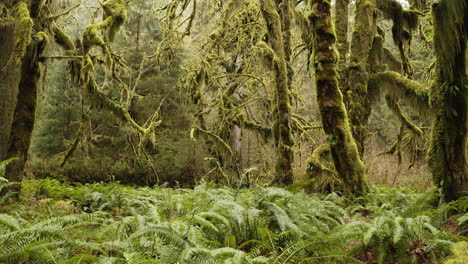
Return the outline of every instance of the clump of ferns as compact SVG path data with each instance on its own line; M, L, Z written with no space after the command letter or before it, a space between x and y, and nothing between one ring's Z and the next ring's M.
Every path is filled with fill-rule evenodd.
M350 202L347 206L346 210L353 215L359 214L372 217L377 216L385 216L394 217L398 216L407 217L414 217L423 214L432 214L437 207L440 206L440 194L436 188L431 188L423 193L418 193L406 187L392 187L372 185L370 189L369 193Z
M23 225L21 219L8 215L0 215L0 227L2 231L0 237L0 261L6 261L10 263L17 263L26 260L35 260L39 263L48 263L58 249L71 255L72 249L80 249L87 248L92 251L104 253L104 251L101 245L95 243L83 241L71 235L74 231L82 229L86 227L97 227L108 221L102 213L97 214L89 214L69 215L61 217L55 217L27 226Z
M8 165L16 160L16 158L11 158L11 159L0 161L0 204L5 204L8 199L16 194L15 192L10 190L10 188L15 184L9 183L9 181L5 178L6 170L6 169Z
M432 225L430 217L424 215L411 218L382 216L374 218L372 222L354 221L339 227L333 232L335 237L351 245L348 249L350 255L355 255L360 252L371 250L378 263L383 263L388 260L393 260L403 264L408 263L417 263L428 258L434 261L449 254L452 245L451 236Z

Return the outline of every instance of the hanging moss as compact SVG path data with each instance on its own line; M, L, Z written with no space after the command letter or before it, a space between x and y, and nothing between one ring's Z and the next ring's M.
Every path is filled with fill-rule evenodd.
M382 72L372 75L368 82L369 100L374 104L378 101L381 96L386 94L397 100L401 100L408 104L416 110L429 116L430 115L429 100L429 89L418 82L408 79L396 72L390 71Z
M466 45L466 34L467 29L466 20L466 11L468 3L465 1L447 1L445 0L433 5L434 35L434 47L443 76L443 77L447 77L447 81L452 82L466 74L461 67L455 67L462 62L458 61L461 59L459 55L464 52Z
M400 57L402 62L403 70L404 74L410 77L412 76L414 71L410 63L407 52L405 50L405 44L408 48L408 53L410 52L411 42L413 33L418 29L419 24L419 17L424 15L418 11L414 10L404 10L402 4L396 0L382 0L377 2L377 7L381 10L384 15L384 18L391 19L393 23L392 30L392 36L395 44L398 48L400 53Z
M407 129L411 131L416 135L418 136L422 136L423 135L423 131L418 127L414 124L411 121L404 113L399 104L397 100L388 95L385 97L387 104L387 105L390 109L397 117L402 125Z
M16 49L17 59L21 59L24 55L26 51L26 47L28 46L32 39L32 29L34 24L29 12L29 8L26 2L22 1L15 6L16 16Z
M108 22L109 24L104 26L109 28L105 34L104 40L107 42L111 42L114 41L116 34L124 23L127 18L127 11L126 4L125 0L108 0L102 4L104 12L103 20Z

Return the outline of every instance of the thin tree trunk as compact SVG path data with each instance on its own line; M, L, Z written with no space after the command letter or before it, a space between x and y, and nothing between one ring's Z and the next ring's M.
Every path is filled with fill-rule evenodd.
M275 169L276 173L274 182L283 185L293 183L293 174L292 170L293 158L293 140L291 132L291 117L290 92L286 54L285 45L283 38L282 20L272 1L273 0L261 0L261 7L264 18L267 23L268 31L268 38L269 44L265 49L270 49L269 51L275 76L277 112L278 113L277 126L278 130L277 159ZM282 1L281 5L287 5L287 1Z
M374 6L371 0L356 0L356 10L355 23L352 35L350 59L350 65L348 69L348 88L347 92L348 110L354 137L358 146L361 157L363 157L365 140L367 135L367 129L368 119L371 112L370 103L367 94L367 80L368 82L367 63L369 54L377 28L376 15Z

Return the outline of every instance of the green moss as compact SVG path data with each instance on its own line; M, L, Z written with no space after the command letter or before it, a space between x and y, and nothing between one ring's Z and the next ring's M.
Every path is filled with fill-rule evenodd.
M67 51L74 52L76 48L74 43L73 41L63 30L56 26L55 25L53 29L54 37L54 38L57 44L58 44L62 47Z
M456 66L459 55L461 53L466 49L466 28L468 25L464 25L466 20L467 5L466 1L440 1L433 6L434 42L434 46L440 68L445 76L451 82L460 77L455 77L466 75L466 68L464 69Z
M341 59L345 61L348 48L348 43L347 39L348 33L348 25L349 19L348 15L349 9L349 0L337 0L335 4L335 25L337 33L336 32L337 40L337 48L340 54Z
M464 241L456 243L452 250L452 255L448 259L443 262L443 264L461 264L468 263L468 242Z
M387 95L386 98L387 105L391 110L397 117L402 125L407 129L411 131L416 135L418 136L422 136L423 135L423 131L418 127L414 124L411 121L404 113L399 104L397 99L391 97Z
M390 71L382 72L372 75L368 83L369 98L372 103L376 103L382 95L386 94L395 99L404 101L418 111L430 115L429 100L429 89L420 83L407 78L396 72Z
M110 42L114 41L116 34L127 18L127 14L126 3L124 0L108 0L102 4L104 12L104 21L103 23L107 21L107 24L101 24L102 28L108 28L104 38L106 42Z
M26 48L32 40L32 29L34 24L29 12L29 8L26 2L22 1L15 6L17 24L16 25L16 52L18 59L22 58L25 54Z
M402 4L396 0L383 0L381 1L377 1L377 7L381 10L384 15L384 18L391 19L393 23L392 30L392 36L395 44L399 49L401 59L403 68L403 72L408 76L413 76L413 69L410 63L408 56L405 51L404 45L408 45L408 50L410 49L412 36L415 30L418 29L419 23L419 16L424 15L418 11L412 10L404 10Z
M334 164L333 158L328 144L317 147L312 153L312 154L307 161L307 165L306 174L308 179L313 181L306 186L305 185L305 190L310 193L325 192L332 192L342 189L343 181L341 181L338 174L335 169Z
M104 41L99 35L99 29L101 29L100 25L98 24L92 24L88 26L87 26L83 34L83 43L84 53L86 54L90 51L92 47L96 46L100 46L103 49L105 49L106 45Z

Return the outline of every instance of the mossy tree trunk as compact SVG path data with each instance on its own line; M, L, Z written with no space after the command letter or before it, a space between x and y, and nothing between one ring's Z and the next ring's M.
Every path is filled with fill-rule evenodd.
M0 93L2 96L2 100L0 100L0 161L5 160L8 149L8 143L10 136L11 126L13 122L13 114L15 109L20 78L20 68L15 61L10 61L15 55L15 24L13 20L10 23L0 27Z
M364 151L364 145L367 134L367 128L368 120L371 110L367 94L367 83L368 79L367 66L368 57L372 46L377 27L376 15L374 5L372 0L356 0L356 10L355 23L352 35L350 54L350 65L348 69L348 89L346 93L348 104L348 111L354 137L358 146L359 152L362 158Z
M340 62L344 62L346 60L346 56L348 49L348 31L349 19L348 15L349 11L349 0L336 0L335 5L335 22L337 42L337 48L339 52L340 56Z
M6 175L10 181L21 181L25 164L28 158L29 147L34 126L36 108L37 94L39 86L39 82L41 77L41 66L38 60L42 53L47 42L46 37L40 35L36 35L28 46L21 68L21 80L19 84L18 94L16 108L14 112L14 120L12 126L12 132L9 139L8 158L18 157L17 161L13 163L8 167Z
M367 185L365 167L360 157L357 145L352 134L342 94L339 88L336 69L339 57L336 47L336 37L334 27L331 16L331 3L327 0L313 0L312 5L311 12L308 18L314 34L314 50L315 76L317 92L317 99L320 111L324 131L327 135L328 142L335 166L336 170L343 182L345 189L345 193L349 195L359 195L366 191Z
M340 89L342 93L346 92L347 88L347 79L346 58L348 51L348 45L349 47L348 38L349 16L349 0L336 0L335 3L335 19L334 17L336 31L337 43L337 49L339 52L340 57L338 65L338 78ZM345 100L345 106L347 103ZM346 98L343 99L346 100Z
M467 195L468 187L467 144L467 99L468 93L466 67L466 60L467 34L468 28L467 21L468 5L467 1L455 0L441 0L433 5L432 9L434 28L434 45L438 67L438 79L432 88L430 101L434 116L431 141L429 152L429 164L435 183L441 187L446 201L451 201Z
M282 185L293 183L293 173L292 169L293 159L293 139L291 131L291 112L289 79L288 72L287 51L283 37L284 32L282 25L282 19L272 0L260 0L261 7L264 18L267 24L268 31L267 35L269 44L263 43L264 48L270 53L269 55L272 62L272 66L275 77L276 95L277 127L277 159L275 169L276 173L274 183ZM275 3L283 6L288 5L289 1L282 1Z
M16 99L12 99L13 104L9 105L6 110L5 116L10 115L13 117L5 122L8 122L5 136L9 130L6 158L19 158L7 168L6 177L11 181L21 181L23 171L27 158L32 132L34 125L38 84L40 79L40 64L39 60L44 50L47 43L48 37L43 31L43 26L41 21L43 4L38 1L18 1L12 8L15 12L16 28L14 34L14 42L16 46L8 65L11 71L15 73L7 83L4 89L10 91L9 96L16 95ZM2 146L2 155L5 155L4 146ZM2 136L2 143L4 143L6 138Z

